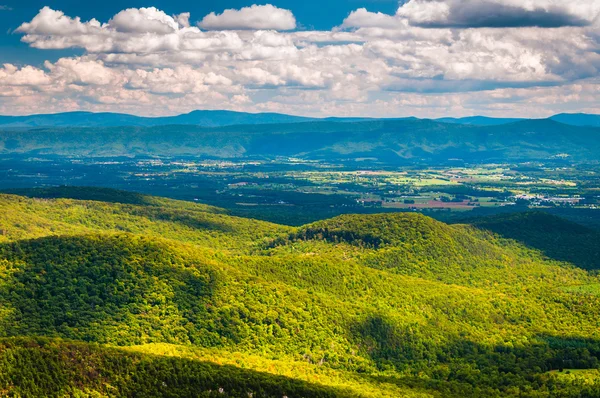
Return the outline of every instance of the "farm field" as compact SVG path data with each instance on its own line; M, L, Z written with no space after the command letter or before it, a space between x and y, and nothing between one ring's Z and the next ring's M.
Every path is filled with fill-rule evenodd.
M348 213L370 213L380 211L419 211L438 218L505 212L515 209L539 209L554 212L585 212L593 218L600 202L600 166L556 163L501 164L422 167L416 165L392 168L368 163L358 169L356 164L332 163L286 158L227 161L171 158L134 159L112 158L105 159L16 157L0 157L0 190L17 192L21 188L93 185L134 191L223 207L238 215L295 225Z

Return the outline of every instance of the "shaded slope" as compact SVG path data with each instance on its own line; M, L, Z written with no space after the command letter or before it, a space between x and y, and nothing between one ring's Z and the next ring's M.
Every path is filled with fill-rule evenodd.
M139 193L108 188L69 186L58 186L60 187L37 188L11 189L2 191L2 193L11 194L32 198L49 199L71 199L91 201L137 205L158 207L158 206L187 209L191 211L200 211L214 213L225 213L226 210L211 206L163 198Z
M543 212L521 213L495 216L472 221L471 224L481 229L491 231L505 238L515 240L531 248L537 249L551 259L568 262L582 268L591 270L600 269L600 235L597 231Z
M0 391L8 396L39 397L81 396L124 397L268 397L279 398L283 396L320 397L344 397L357 396L346 391L293 379L231 366L191 360L132 353L95 345L57 340L20 338L0 340Z
M208 342L213 341L213 345L220 340L218 332L204 329L202 320L208 318L206 305L214 295L218 280L214 268L207 265L208 261L199 259L181 247L174 247L166 243L129 235L104 236L52 237L14 243L0 246L0 259L13 265L3 271L0 295L8 313L1 321L3 336L35 335L58 336L66 338L117 344L141 344L155 341L179 343Z

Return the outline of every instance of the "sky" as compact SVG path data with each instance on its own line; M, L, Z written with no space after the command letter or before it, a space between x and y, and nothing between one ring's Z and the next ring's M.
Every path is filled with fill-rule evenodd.
M544 117L563 112L600 113L600 0L302 0L283 0L258 3L238 0L202 1L161 0L84 2L80 1L0 0L0 115L16 115L73 111L110 111L152 116L181 114L199 109L224 109L252 112L275 112L312 116L430 117L483 115L501 117Z

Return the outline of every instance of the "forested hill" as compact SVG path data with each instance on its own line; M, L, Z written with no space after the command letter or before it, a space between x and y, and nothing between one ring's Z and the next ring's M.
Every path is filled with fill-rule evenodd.
M410 119L347 122L343 123L326 121L286 124L268 124L207 128L192 126L78 128L44 128L29 130L0 130L0 153L39 154L98 157L147 155L154 156L198 156L220 158L266 157L289 156L311 159L340 160L366 158L385 163L426 162L446 162L457 159L472 162L517 161L543 160L568 158L578 161L596 161L600 155L600 128L570 126L550 120L530 120L494 126L481 126L443 123L427 120Z
M29 197L0 194L0 391L9 396L82 396L425 397L600 397L600 321L600 280L596 274L599 263L582 263L562 246L547 251L545 227L565 225L564 238L592 260L596 232L540 213L480 220L472 225L448 225L418 214L348 215L296 228L229 216L218 208L109 190L63 188L28 192ZM527 235L515 233L522 226Z

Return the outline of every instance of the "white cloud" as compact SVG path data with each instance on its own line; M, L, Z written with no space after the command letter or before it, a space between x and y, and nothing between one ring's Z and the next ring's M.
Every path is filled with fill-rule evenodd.
M403 3L398 10L397 15L408 19L412 25L428 27L456 27L460 28L479 27L491 27L495 28L512 27L525 27L529 26L548 27L583 26L592 23L598 16L600 12L600 3L596 0L571 0L567 1L559 0L410 0Z
M268 4L266 5L253 5L250 7L245 7L239 10L229 9L220 14L212 13L204 17L202 21L198 24L201 28L209 30L241 30L248 29L257 30L261 29L270 30L292 30L296 28L296 20L291 11L283 9Z
M309 114L396 116L412 114L423 116L484 113L493 114L527 112L537 115L553 110L570 109L578 102L586 110L597 108L593 94L599 92L600 34L597 25L545 28L526 26L509 28L452 26L448 21L458 22L457 0L410 0L399 7L398 14L390 15L357 9L331 31L286 31L296 24L291 12L271 6L255 6L214 16L223 25L207 31L194 25L190 13L171 16L155 8L126 9L105 22L95 20L85 21L45 7L30 21L18 27L24 42L38 49L83 48L84 55L46 63L43 68L7 65L0 69L0 113L32 113L62 109L114 110L145 114L179 113L197 108L277 111ZM566 4L545 0L493 0L506 6L519 7L524 12L561 6L565 14L590 18L600 5L600 0L575 0ZM579 90L579 95L570 95L568 90ZM465 0L461 4L476 4Z
M48 7L44 7L30 22L23 23L17 30L17 32L26 33L31 33L37 36L55 36L89 35L101 31L102 27L100 23L95 19L82 23L79 17L73 18L68 17L61 11L54 10Z
M153 7L148 8L132 9L127 9L118 13L109 21L109 25L118 32L133 33L146 33L167 34L172 33L178 30L180 25L174 18L167 15L163 12ZM185 23L185 15L183 20Z
M12 8L6 5L0 5L0 11L12 11Z
M401 26L402 22L399 18L386 14L380 12L376 13L369 12L366 8L361 8L352 12L344 21L341 27L344 28L397 28Z
M0 83L4 86L40 86L50 84L51 80L44 71L31 66L26 66L22 68L19 68L11 64L4 64L2 68L0 68Z

